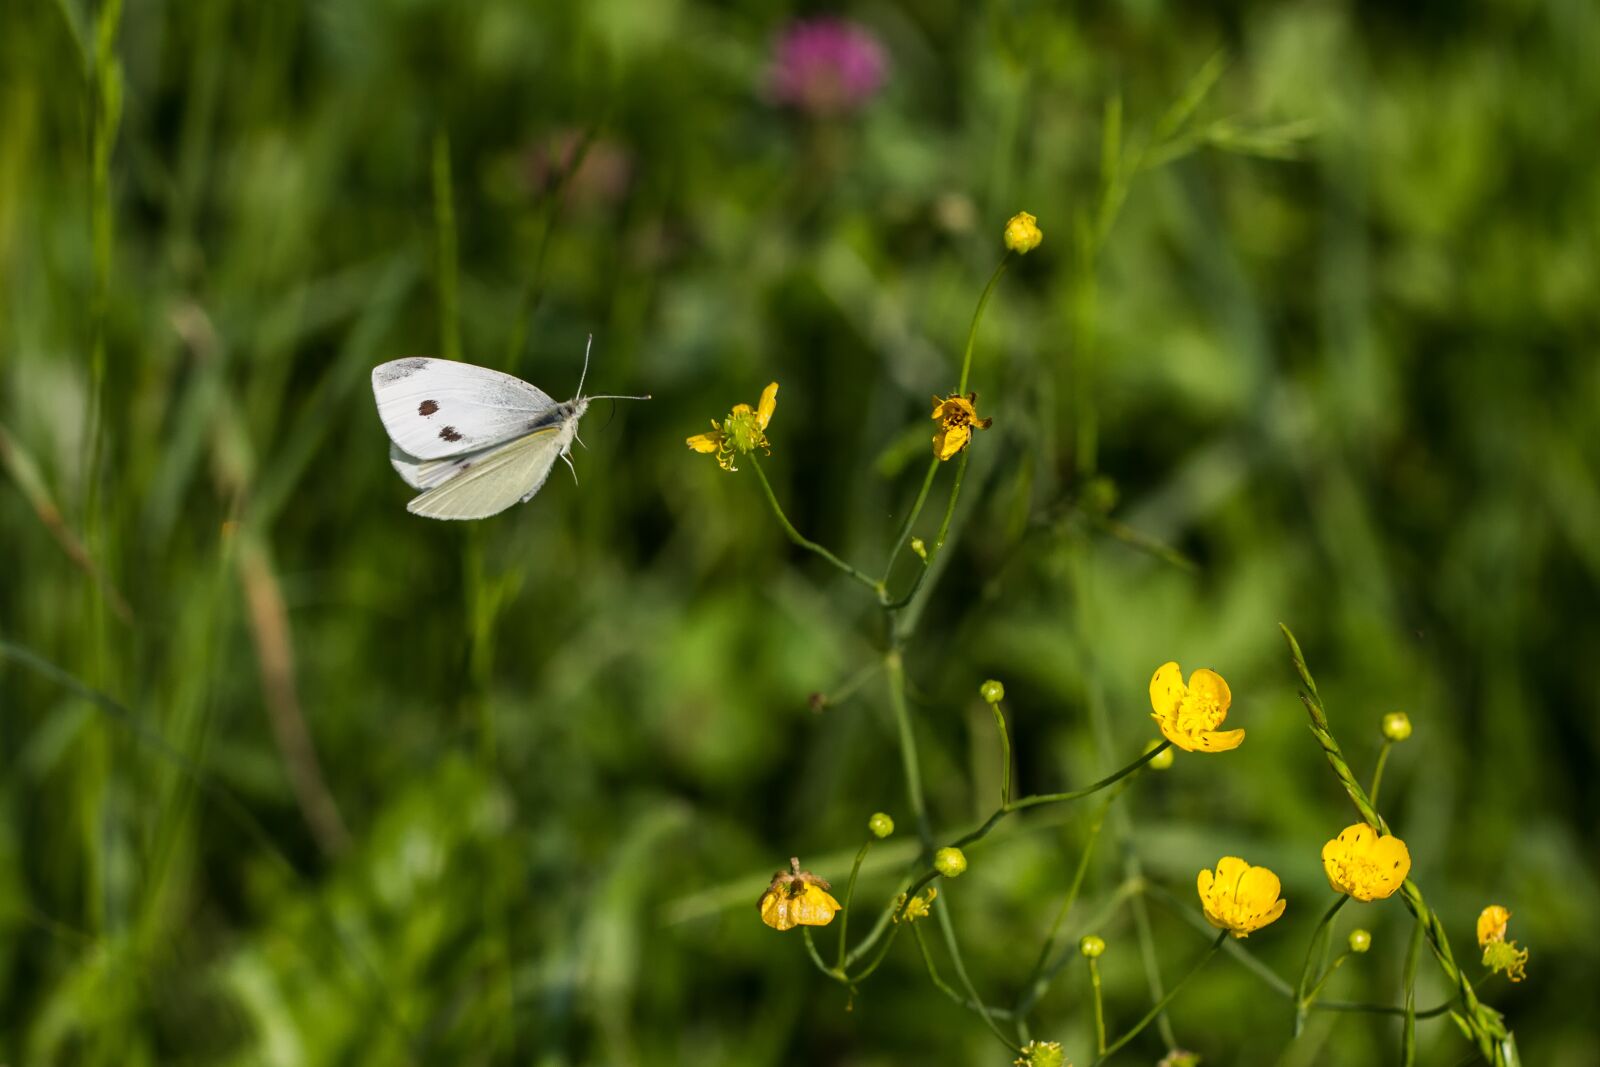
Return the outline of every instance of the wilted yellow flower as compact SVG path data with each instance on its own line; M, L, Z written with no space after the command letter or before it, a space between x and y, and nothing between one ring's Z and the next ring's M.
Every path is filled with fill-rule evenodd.
M1490 905L1481 912L1477 924L1478 943L1484 950L1482 961L1483 965L1495 971L1503 972L1513 983L1525 979L1525 966L1529 954L1527 950L1518 948L1515 942L1506 939L1507 927L1511 912L1501 905Z
M976 412L977 393L973 392L963 397L958 394L952 394L944 398L934 397L932 418L942 424L933 439L935 454L939 460L946 461L964 449L970 441L973 429L988 429L992 423L992 419L979 419Z
M1265 867L1252 866L1240 858L1229 856L1221 858L1215 870L1201 870L1198 876L1198 890L1206 919L1215 927L1229 931L1238 939L1273 922L1283 914L1287 903L1280 898L1281 883L1277 875Z
M1490 905L1481 912L1477 922L1477 937L1480 947L1487 947L1490 943L1504 941L1511 912L1501 905Z
M1057 1042L1045 1042L1034 1040L1020 1048L1020 1055L1014 1062L1015 1067L1070 1067L1061 1044Z
M697 452L716 455L718 464L726 471L737 470L734 461L737 454L747 454L758 448L770 454L769 444L764 432L774 413L778 383L772 382L763 391L757 406L754 410L747 404L737 404L721 423L711 420L712 430L687 438L687 446Z
M1332 889L1361 901L1386 899L1399 888L1408 876L1411 864L1408 848L1402 840L1391 835L1380 835L1369 824L1362 822L1347 827L1336 837L1325 844L1321 853L1325 873Z
M1004 243L1007 248L1019 254L1025 254L1039 246L1043 238L1042 232L1038 226L1036 217L1025 211L1017 214L1008 221L1004 233Z
M898 923L903 921L909 923L930 916L931 907L938 894L937 887L929 887L926 892L906 900L904 893L898 898L892 922Z
M797 925L814 926L827 926L842 906L827 892L831 886L827 881L801 869L797 858L792 858L790 871L777 871L758 903L758 910L764 924L781 931L791 929Z
M1197 669L1191 675L1187 685L1183 682L1181 670L1176 662L1167 662L1156 670L1149 685L1153 714L1163 735L1175 745L1187 751L1221 752L1238 747L1246 736L1243 729L1217 732L1216 728L1225 720L1231 703L1231 693L1225 679L1209 669Z

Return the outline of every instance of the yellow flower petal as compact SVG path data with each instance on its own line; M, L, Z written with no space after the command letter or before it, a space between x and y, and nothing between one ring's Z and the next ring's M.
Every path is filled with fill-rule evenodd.
M761 429L766 430L775 411L775 399L779 388L778 383L773 381L762 391L757 410L757 421Z
M841 907L837 900L818 885L807 885L798 897L790 903L797 924L811 926L824 926L829 924Z
M1158 719L1175 717L1186 691L1178 663L1170 661L1158 668L1152 677L1149 689L1153 712Z
M796 925L798 920L790 908L791 900L786 887L768 890L762 897L758 905L762 921L768 926L781 931L791 929Z
M1505 940L1509 919L1512 913L1501 905L1491 905L1482 910L1477 922L1477 936L1480 947L1485 947L1492 943Z
M714 453L718 451L721 445L722 437L720 432L714 431L692 436L686 439L687 446L698 453Z
M1231 692L1225 680L1218 673L1206 668L1201 668L1194 671L1189 680L1188 688L1191 698L1203 703L1208 707L1214 707L1218 713L1216 721L1220 723L1225 717L1231 705Z
M1194 745L1188 749L1191 751L1218 752L1231 750L1240 746L1244 740L1246 731L1240 728L1228 731L1211 731L1193 736Z
M961 451L969 443L971 436L971 427L966 424L942 429L934 436L935 453L940 461L946 461Z

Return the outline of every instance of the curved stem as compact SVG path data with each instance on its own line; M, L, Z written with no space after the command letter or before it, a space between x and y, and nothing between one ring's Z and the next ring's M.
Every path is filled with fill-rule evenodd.
M891 707L896 723L909 804L917 821L919 837L925 851L932 848L932 832L927 815L914 732L905 695L905 680L903 659L899 650L892 650L886 656L885 663Z
M1393 742L1386 738L1380 750L1376 763L1372 783L1368 791L1371 802L1375 808L1385 767Z
M937 918L958 979L991 1032L1011 1051L1020 1052L1021 1048L1002 1031L994 1020L994 1013L981 999L965 967L949 913L949 904L947 898L944 905L937 909Z
M801 926L803 939L809 957L820 972L831 979L842 983L846 980L841 972L828 966L822 959L815 945L810 926Z
M1008 731L1002 708L998 700L990 705L996 721L1002 748L1002 808L1010 806L1012 757Z
M1192 978L1216 955L1228 933L1225 929L1219 933L1207 952L1184 977L1174 984L1171 990L1131 1029L1114 1042L1094 1061L1091 1067L1097 1067L1134 1038L1158 1016Z
M969 377L977 332L987 304L994 289L1011 262L1012 253L1008 250L996 267L980 297L972 319L963 355L963 360L957 393L965 394Z
M892 545L884 571L882 581L887 581L900 552L909 539L911 531L925 504L935 477L941 464L936 456L931 460L919 492Z
M881 596L883 591L881 583L840 559L825 547L802 536L784 513L758 459L753 452L748 456L771 508L791 542L818 555L839 569Z
M1319 968L1331 935L1332 923L1338 912L1351 898L1345 894L1340 894L1322 916L1309 941L1301 975L1296 986L1296 1007L1294 1031L1297 1036L1303 1028L1305 1019L1310 1006L1327 975L1312 987L1312 973Z
M896 924L890 928L889 934L877 955L861 972L846 979L852 986L866 979L883 963L900 929L900 925Z
M942 993L959 1005L969 1010L978 1011L980 1006L964 996L945 982L939 975L919 926L913 925L913 931L932 982ZM996 1018L1010 1018L1013 1014L1002 1009L989 1008L989 1012Z
M873 838L869 836L859 849L854 860L849 878L841 911L838 944L838 958L837 969L844 970L847 953L847 934L852 905L853 896L861 866L873 843Z

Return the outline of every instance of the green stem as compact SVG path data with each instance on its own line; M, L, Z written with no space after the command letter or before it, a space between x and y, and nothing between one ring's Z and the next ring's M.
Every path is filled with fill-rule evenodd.
M1413 1067L1416 1053L1415 1024L1417 1016L1415 1005L1415 978L1420 955L1420 948L1424 934L1423 926L1420 920L1414 923L1405 961L1403 982L1405 991L1404 1017L1402 1036L1402 1067Z
M933 836L926 809L915 737L905 693L905 679L903 659L899 650L891 650L884 659L891 707L896 724L909 804L916 819L919 836L925 853L933 848Z
M758 459L752 452L749 457L771 508L791 541L797 545L818 555L839 569L881 596L883 591L881 583L841 560L826 548L802 536L785 515L765 474Z
M890 927L889 933L876 957L859 973L846 979L852 986L866 979L884 962L900 928L900 923Z
M1093 1061L1092 1067L1097 1067L1128 1043L1160 1015L1181 990L1215 955L1228 935L1228 931L1221 931L1213 941L1208 951L1184 977L1180 979L1150 1011L1126 1033L1111 1045Z
M912 928L931 980L937 989L954 1002L968 1010L979 1011L979 1004L969 1000L959 992L947 984L940 976L919 926L913 924ZM1004 1010L991 1008L989 1012L996 1018L1011 1018L1011 1013Z
M950 915L949 902L947 898L940 907L936 908L937 919L959 981L986 1024L1000 1042L1013 1052L1021 1052L1020 1047L1000 1029L990 1008L982 1001L965 967Z
M1384 770L1393 742L1386 738L1381 748L1377 759L1371 786L1368 792L1372 803L1375 808L1379 793L1379 789L1382 781Z
M802 926L803 941L810 958L819 971L832 980L843 983L845 979L841 971L829 967L822 959L817 949L812 935L810 926Z
M1011 749L1006 721L999 701L995 701L990 705L995 718L1002 748L1002 808L1009 807L1011 796L1011 770L1012 766Z
M1107 1050L1101 978L1096 959L1090 958L1088 962L1092 991L1097 1055L1103 1057Z
M925 504L941 462L935 456L931 461L919 492L893 543L884 571L882 580L886 583L900 552L910 538L911 531Z
M1307 994L1307 1002L1313 1002L1326 982L1350 955L1350 951L1347 950L1334 959L1332 965L1328 967Z
M873 843L873 838L869 837L862 845L856 854L848 881L841 911L838 942L838 960L837 969L843 970L846 964L848 923L850 918L853 896L861 866Z
M957 393L962 395L966 393L975 344L976 335L988 301L999 280L1008 268L1013 254L1008 250L996 267L984 289L974 312L965 346Z
M1316 991L1321 985L1320 981L1312 989L1312 975L1319 967L1331 935L1332 924L1337 914L1351 898L1345 894L1340 894L1322 916L1309 941L1301 975L1297 983L1295 999L1296 1007L1294 1032L1297 1036L1302 1030L1310 1005L1315 999Z

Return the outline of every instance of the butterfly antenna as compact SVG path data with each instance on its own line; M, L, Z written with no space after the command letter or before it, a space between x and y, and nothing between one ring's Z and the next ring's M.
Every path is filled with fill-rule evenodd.
M615 400L619 399L636 400L649 400L653 398L650 394L640 395L611 395L607 394L588 397L590 401L597 400L608 399Z
M588 368L593 339L592 333L589 333L586 346L584 362L576 395L582 397L582 391Z

